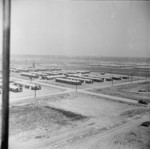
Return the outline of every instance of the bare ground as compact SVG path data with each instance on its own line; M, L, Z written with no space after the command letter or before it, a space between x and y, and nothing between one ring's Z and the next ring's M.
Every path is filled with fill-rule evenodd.
M125 103L119 103L108 100L105 100L98 97L81 94L71 93L72 94L67 94L55 96L50 97L26 102L21 102L17 104L13 104L10 109L10 148L13 149L47 149L51 148L64 149L68 148L69 149L88 149L100 149L99 145L103 149L109 149L109 147L114 146L119 149L119 148L115 142L118 141L117 135L123 130L126 135L128 128L132 126L137 125L137 121L140 122L146 119L148 110L146 107L141 107L133 105L129 105ZM110 138L111 135L116 135L116 139L113 140L114 137ZM104 139L108 138L107 141L101 141ZM135 122L130 126L131 121ZM125 130L125 125L128 126ZM124 134L123 138L127 136ZM144 144L146 148L147 143ZM127 145L122 145L125 147ZM108 145L111 143L111 146ZM124 149L123 147L120 148Z

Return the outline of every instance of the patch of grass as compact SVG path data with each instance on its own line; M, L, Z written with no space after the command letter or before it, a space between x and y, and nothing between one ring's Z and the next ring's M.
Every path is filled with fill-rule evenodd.
M148 82L142 82L144 83L139 83L124 85L110 87L106 87L106 88L94 90L95 91L91 90L93 91L91 92L96 92L108 95L120 97L127 98L135 100L142 100L140 99L147 101L145 102L150 102L149 97L149 93L147 92L145 93L139 92L139 89L147 89L148 85Z
M85 119L86 117L82 115L74 113L70 111L66 111L61 109L57 109L52 107L47 106L38 103L36 104L29 104L21 106L12 106L10 109L10 135L21 133L25 131L40 129L58 128L60 126L66 126L72 124L72 122L73 122ZM40 136L37 136L37 138L40 138Z
M58 109L53 107L46 106L44 107L49 108L63 114L64 116L74 121L77 120L81 120L87 118L87 117L80 114L75 113L70 111L67 111L62 109Z

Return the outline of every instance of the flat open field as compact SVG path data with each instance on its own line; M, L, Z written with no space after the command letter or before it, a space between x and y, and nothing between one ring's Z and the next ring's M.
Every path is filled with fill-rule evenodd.
M34 100L12 104L10 110L10 148L13 149L45 149L49 148L66 149L87 149L86 143L89 149L93 149L89 141L85 142L84 141L89 138L92 142L94 137L94 136L101 135L101 133L112 133L111 131L120 127L132 121L130 120L139 120L148 114L148 110L146 107L142 107L130 104L116 102L89 95L78 93L69 93L65 94L43 98L39 98ZM96 145L100 145L100 141L99 143ZM100 149L98 147L94 149ZM79 143L81 140L81 144ZM84 144L82 145L82 141ZM146 144L143 145L146 146Z
M132 67L132 64L131 66L121 67L119 66L115 67L110 65L114 62L110 62L112 63L108 66L102 65L104 64L100 65L90 65L86 64L88 65L85 64L81 65L83 64L71 65L67 68L70 69L81 69L81 70L83 69L92 71L97 72L102 72L111 73L111 72L115 74L130 75L132 74L134 76L141 76L146 78L147 74L148 76L148 71L150 71L149 69L143 69L138 67L136 68ZM137 65L135 64L134 64L135 66Z
M150 92L140 92L137 90L142 89L148 89L150 85L150 82L144 82L142 83L137 83L125 85L122 85L110 87L98 89L91 90L89 90L93 92L105 94L115 96L126 98L127 98L135 100L143 99L147 101L148 102L150 102Z

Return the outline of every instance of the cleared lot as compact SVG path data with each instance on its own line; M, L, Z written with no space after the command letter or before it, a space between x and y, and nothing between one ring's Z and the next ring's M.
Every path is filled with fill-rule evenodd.
M12 105L10 109L10 145L12 149L19 149L21 146L23 149L27 149L57 148L62 149L67 147L71 149L78 145L78 141L81 141L87 138L89 138L102 133L121 126L132 120L141 118L147 113L147 109L145 107L141 107L130 104L114 102L114 101L107 100L94 96L78 93L69 93L65 94L43 98L26 102L24 102Z
M67 97L62 95L62 97L60 97L64 100L58 100L54 102L50 102L46 103L57 108L68 110L70 111L70 110L76 113L79 113L88 116L115 116L122 111L135 107L133 105L129 105L125 103L122 103L106 100L105 99L90 95L88 95L80 93L75 94L75 93Z

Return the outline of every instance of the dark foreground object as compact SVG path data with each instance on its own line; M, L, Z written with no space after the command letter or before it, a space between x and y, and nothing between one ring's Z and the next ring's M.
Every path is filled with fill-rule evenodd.
M148 103L147 102L143 100L139 100L138 103L147 105Z
M145 121L147 122L143 122L141 125L141 126L148 127L150 126L150 121Z

